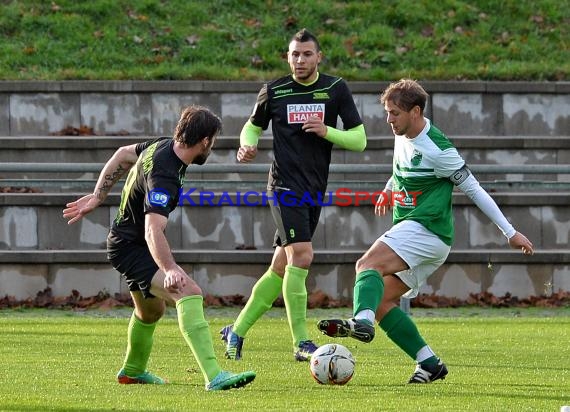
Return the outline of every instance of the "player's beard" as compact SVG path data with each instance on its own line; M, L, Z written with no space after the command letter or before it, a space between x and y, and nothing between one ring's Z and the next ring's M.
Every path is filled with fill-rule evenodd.
M315 73L316 67L304 71L303 75L297 75L299 74L295 73L295 79L300 81L304 81L310 78Z
M203 165L207 160L211 152L210 150L209 150L204 153L202 153L197 156L193 159L192 164L201 165Z

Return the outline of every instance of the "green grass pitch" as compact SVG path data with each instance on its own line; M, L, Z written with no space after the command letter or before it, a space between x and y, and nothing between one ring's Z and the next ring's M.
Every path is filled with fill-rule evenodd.
M336 341L348 347L356 358L355 376L346 386L321 386L312 380L307 363L294 362L289 332L284 311L274 308L252 328L245 341L243 361L235 362L224 359L218 330L236 317L237 309L206 309L206 315L211 327L216 353L223 368L235 371L251 369L257 371L257 380L243 389L210 393L205 391L203 379L191 354L180 335L173 311L169 311L157 328L149 370L169 379L171 384L164 386L138 385L118 385L114 377L123 360L129 311L75 313L67 311L0 311L0 410L6 411L363 411L559 411L562 405L570 405L570 312L568 308L548 311L517 309L491 310L473 309L425 311L413 310L412 314L427 341L447 364L450 372L446 380L427 385L406 385L415 365L378 330L375 340L368 345L349 339L331 339L319 334L314 325L319 318L351 315L348 309L309 310L309 330L318 344Z

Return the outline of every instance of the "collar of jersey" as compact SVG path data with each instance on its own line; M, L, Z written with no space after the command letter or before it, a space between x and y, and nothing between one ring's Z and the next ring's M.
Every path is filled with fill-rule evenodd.
M320 74L321 73L317 72L317 76L316 76L315 80L309 83L305 83L299 82L296 78L294 74L292 76L295 82L296 82L304 86L309 86L317 82L319 78Z

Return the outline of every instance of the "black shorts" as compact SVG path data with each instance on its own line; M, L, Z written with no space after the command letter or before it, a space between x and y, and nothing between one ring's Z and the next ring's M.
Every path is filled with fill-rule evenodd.
M281 203L277 204L271 201L269 203L273 219L277 227L274 239L273 247L284 246L295 243L304 242L310 242L318 224L322 207L317 205L313 206L309 205L296 206L286 205ZM268 197L272 196L279 199L279 192L275 192L267 191Z
M142 245L125 240L116 235L111 231L107 238L107 258L115 269L125 278L130 292L141 291L146 299L156 297L150 293L151 282L158 269L159 269L146 245Z

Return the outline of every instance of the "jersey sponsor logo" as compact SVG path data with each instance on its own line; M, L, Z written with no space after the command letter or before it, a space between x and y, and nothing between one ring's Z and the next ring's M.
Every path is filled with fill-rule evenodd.
M288 104L287 107L288 124L305 123L310 117L314 116L318 117L322 121L324 121L325 111L325 103L318 103L314 104Z
M289 88L291 89L276 90L275 93L277 95L285 94L290 93L292 93L293 89Z
M160 190L162 189L152 189L148 194L148 200L151 205L156 206L163 207L167 205L170 198L169 194L168 194L164 192Z
M329 99L329 96L327 92L314 92L313 95L313 99L318 100Z
M422 193L420 192L408 191L404 186L401 191L395 192L392 193L392 205L395 207L405 208L412 209L417 206L417 197Z

